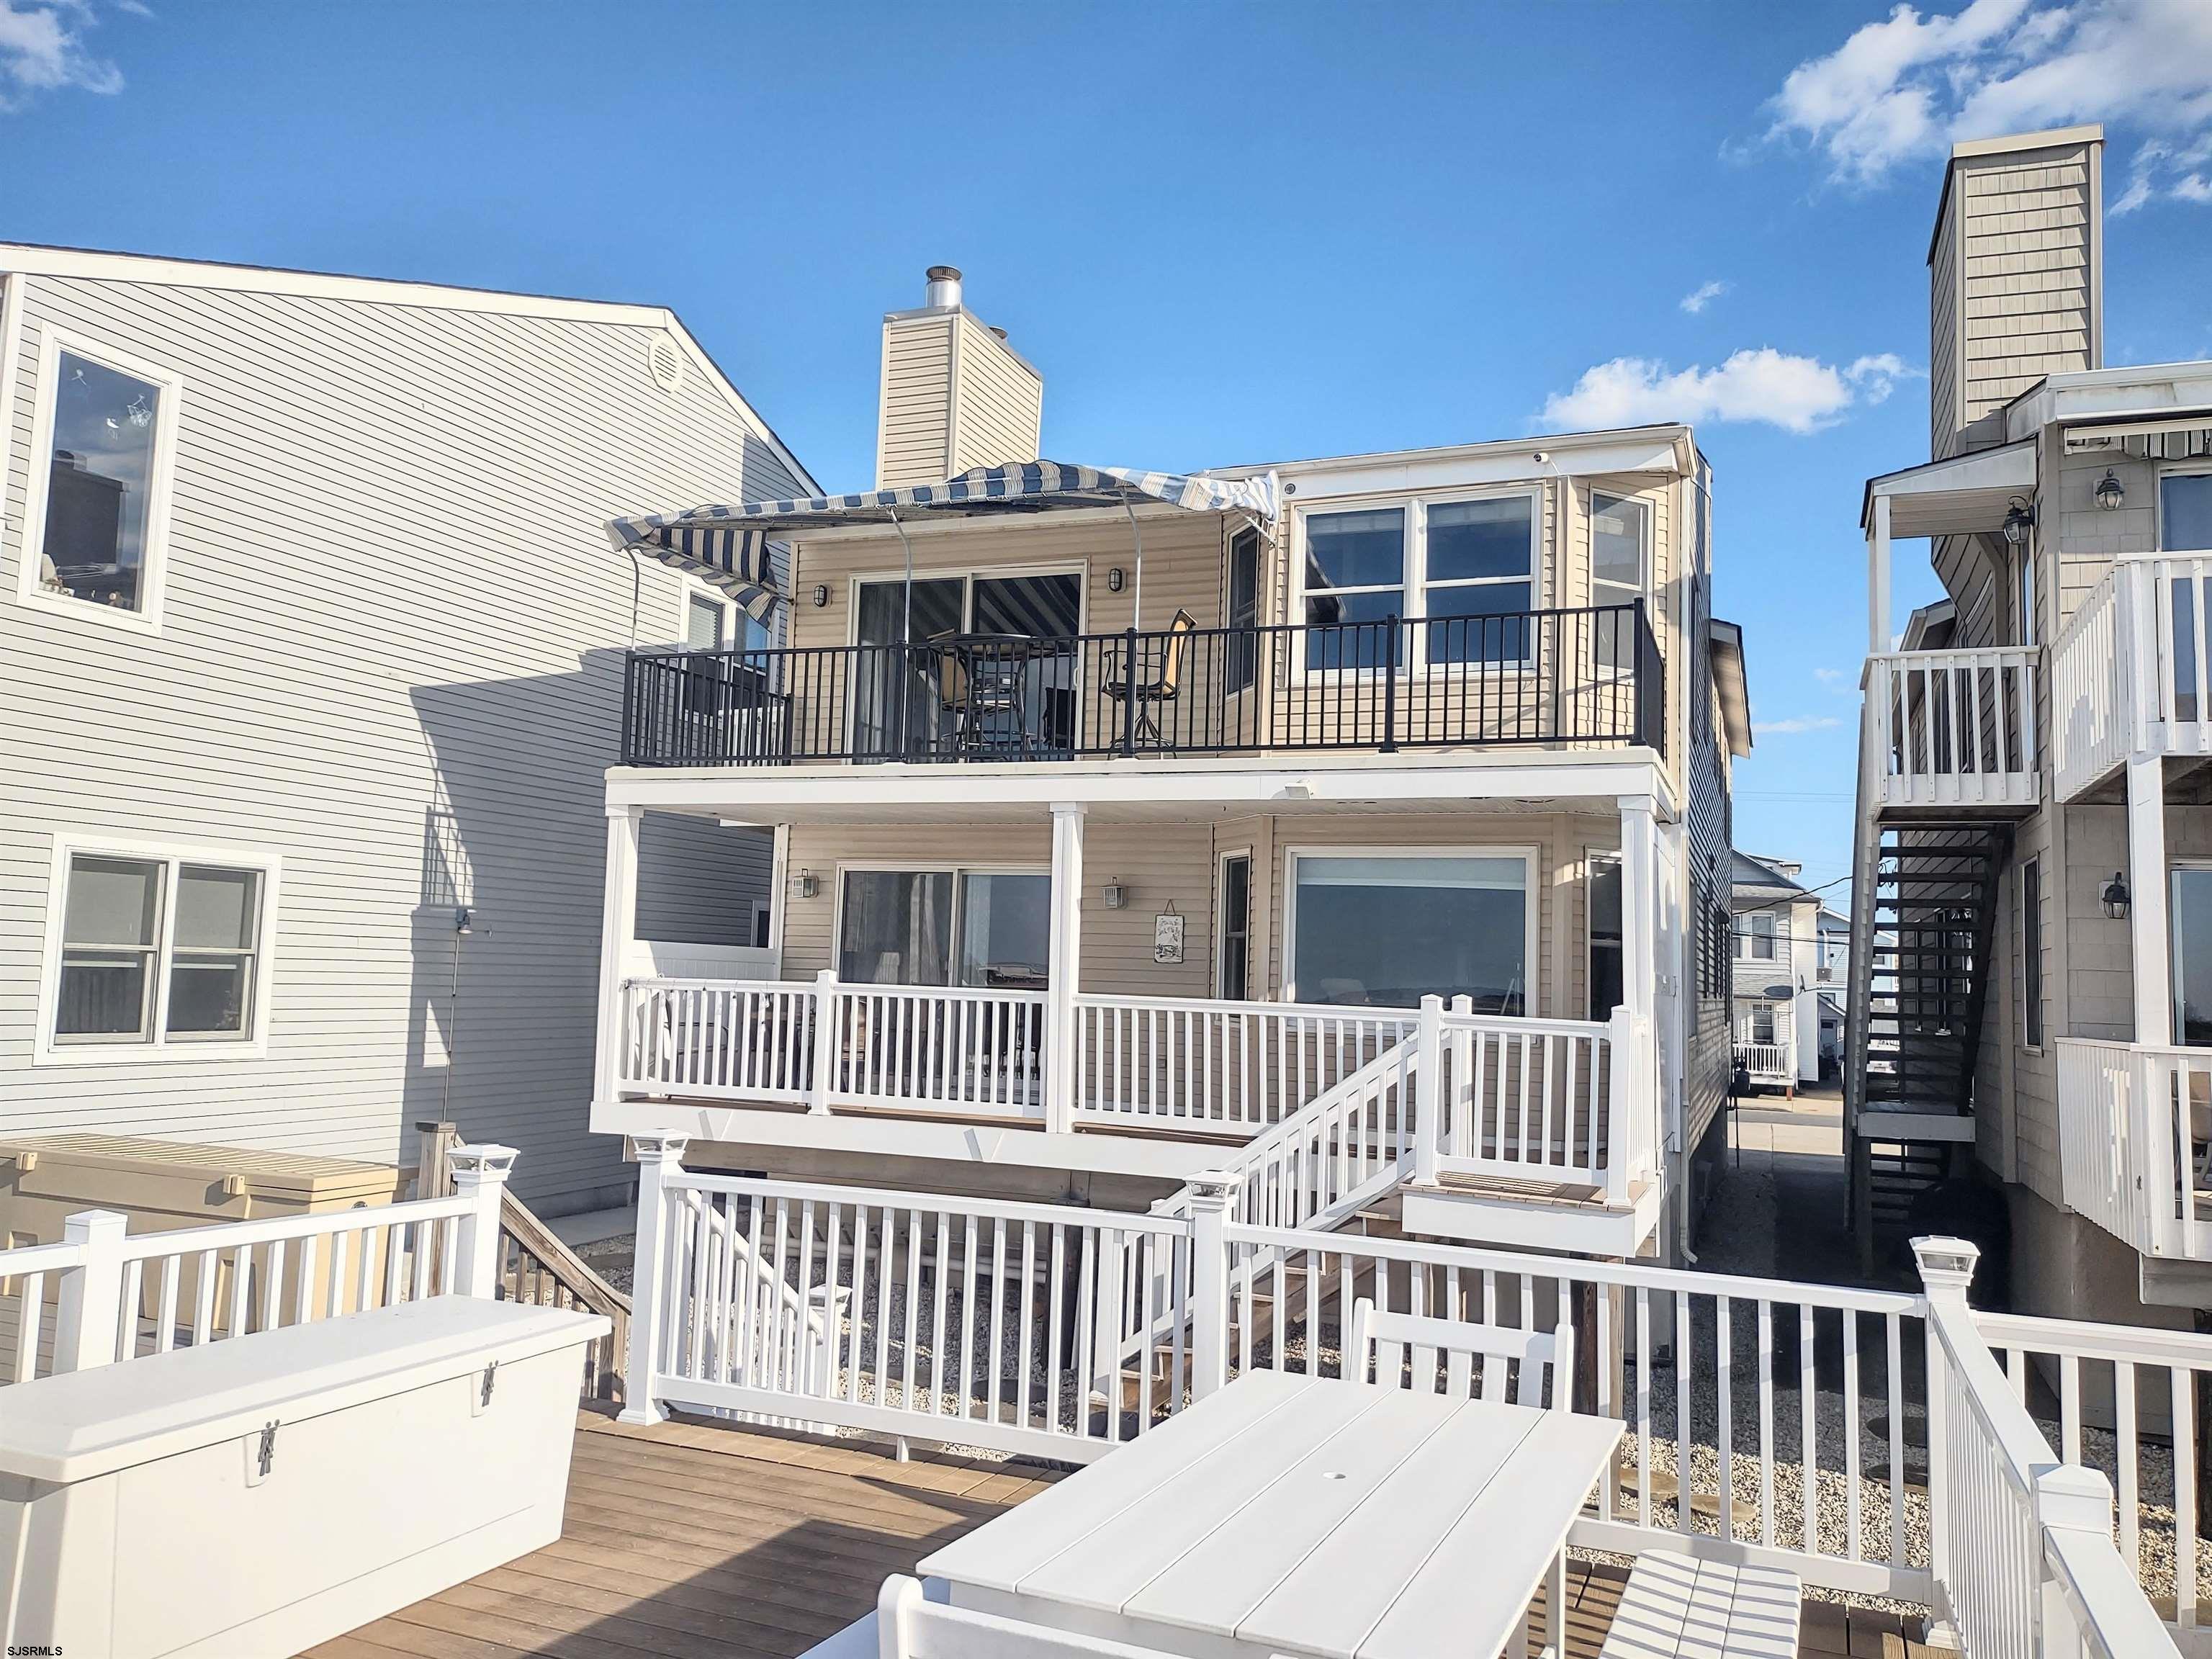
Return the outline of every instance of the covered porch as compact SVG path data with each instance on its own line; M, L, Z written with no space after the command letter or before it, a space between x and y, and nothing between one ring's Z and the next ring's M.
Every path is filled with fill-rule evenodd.
M1622 1197L1631 1168L1649 1169L1662 1138L1653 998L1672 805L1657 768L1592 754L1452 777L1400 766L1195 767L1146 779L1141 799L1121 779L1069 766L1044 791L1030 769L823 776L785 787L757 773L746 799L728 799L729 780L617 773L611 781L609 913L597 1126L605 1130L962 1158L1079 1169L1179 1178L1316 1110L1363 1103L1374 1123L1364 1155L1387 1160L1413 1150L1401 1120L1420 1060L1424 1000L1433 999L1433 1076L1457 1078L1456 1123L1438 1122L1446 1170ZM647 803L776 829L778 902L765 973L679 978L645 972L625 927L638 874L638 821ZM1618 1114L1613 1102L1633 1082L1639 1105Z

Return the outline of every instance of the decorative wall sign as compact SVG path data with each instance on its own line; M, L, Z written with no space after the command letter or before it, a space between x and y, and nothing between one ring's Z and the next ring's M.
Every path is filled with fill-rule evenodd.
M1185 919L1171 908L1156 916L1153 960L1157 965L1180 965L1184 961L1185 942Z

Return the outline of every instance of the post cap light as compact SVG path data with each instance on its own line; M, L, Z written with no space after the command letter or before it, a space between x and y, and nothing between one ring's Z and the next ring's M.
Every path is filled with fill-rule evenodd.
M2017 548L2026 542L2028 531L2034 522L2034 513L2030 504L2022 498L2015 496L2010 501L2002 526L2002 534L2007 543Z
M2101 900L2105 913L2110 919L2124 920L2128 915L2131 901L2131 895L2125 883L2123 872L2116 871L2115 875L2102 890Z
M2095 487L2094 497L2099 508L2106 511L2116 511L2123 506L2125 498L2124 487L2113 471L2108 468L2103 477Z

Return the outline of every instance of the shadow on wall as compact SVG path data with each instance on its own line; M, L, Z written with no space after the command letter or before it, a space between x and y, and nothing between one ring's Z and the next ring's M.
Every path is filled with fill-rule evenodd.
M436 793L424 811L422 872L414 917L402 1162L413 1159L413 1122L441 1119L455 1122L466 1139L496 1139L518 1147L517 1192L562 1209L623 1187L619 1141L588 1133L605 859L604 773L618 755L623 652L586 651L576 672L416 687L410 693L435 768Z
M627 1185L617 1139L588 1132L596 1030L605 844L605 771L618 761L623 652L586 651L577 672L421 687L410 693L436 770L437 796L424 810L421 879L414 916L403 1162L413 1159L413 1122L450 1120L466 1139L495 1139L520 1148L517 1192L556 1210L621 1199ZM774 844L768 833L653 814L641 837L638 935L707 945L750 945L757 924L753 902L768 899Z

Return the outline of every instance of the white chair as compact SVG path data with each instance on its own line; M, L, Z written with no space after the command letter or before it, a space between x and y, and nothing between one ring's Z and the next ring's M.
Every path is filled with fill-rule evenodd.
M1434 1393L1440 1358L1444 1370L1443 1394L1455 1397L1474 1393L1474 1358L1482 1357L1480 1398L1503 1402L1507 1395L1509 1369L1516 1371L1511 1395L1514 1404L1542 1407L1547 1380L1551 1381L1551 1408L1569 1410L1572 1396L1572 1328L1565 1319L1550 1333L1376 1310L1371 1297L1356 1302L1348 1352L1353 1378L1364 1382L1371 1360L1376 1382L1395 1385L1410 1356L1413 1391Z

